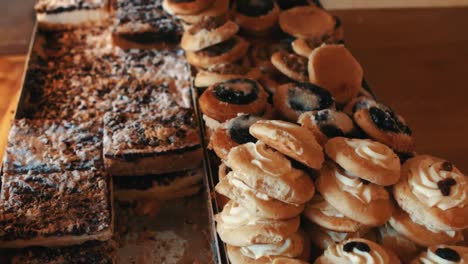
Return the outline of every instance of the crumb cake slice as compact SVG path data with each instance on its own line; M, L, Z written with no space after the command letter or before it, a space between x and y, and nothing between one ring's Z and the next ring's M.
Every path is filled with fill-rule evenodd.
M116 249L112 242L107 242L91 241L80 245L56 248L34 247L21 250L14 255L12 260L12 264L92 264L112 264L116 262Z
M47 30L60 30L67 29L83 25L95 23L104 20L108 15L106 8L107 7L106 0L38 0L35 6L36 17L40 27Z
M108 172L114 176L137 176L166 173L193 169L199 166L202 160L202 151L198 131L198 127L193 110L177 107L158 111L132 113L120 112L116 113L108 112L104 117L104 138L103 142L104 154L104 161Z
M173 17L165 12L162 7L162 0L155 0L151 1L145 0L116 0L113 6L114 11L113 18L114 22L112 35L114 44L125 49L130 48L143 48L164 42L176 43L180 38L183 31L180 23L176 21Z
M111 238L113 230L113 221L111 193L112 192L111 177L97 170L87 171L69 171L57 173L43 174L30 172L25 174L4 174L2 180L2 188L0 198L0 248L21 248L31 246L44 246L49 247L79 244L92 240L106 241Z
M193 170L161 175L146 175L138 177L126 176L115 177L114 181L115 199L122 201L131 201L145 199L167 200L172 199L179 198L196 194L202 187L203 168Z
M102 167L102 129L99 122L88 122L77 124L68 121L38 120L19 119L13 122L8 138L4 160L3 171L6 173L25 173L29 172L44 173L58 172L68 170L86 170Z

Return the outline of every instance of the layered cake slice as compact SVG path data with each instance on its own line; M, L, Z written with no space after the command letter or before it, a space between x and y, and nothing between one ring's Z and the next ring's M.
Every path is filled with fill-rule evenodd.
M40 28L48 30L58 30L67 29L88 24L99 22L105 19L108 15L106 8L106 0L38 0L35 6L36 15Z
M30 172L35 173L50 173L68 170L86 170L102 167L102 129L99 122L86 122L78 124L66 121L18 119L14 121L10 130L4 158L4 164L3 169L4 173L15 174L21 174Z
M115 199L122 201L130 201L146 199L166 200L184 197L196 194L202 187L203 169L199 169L162 175L147 175L138 177L128 176L114 177Z
M13 255L12 264L91 264L89 263L98 264L113 264L116 260L116 255L115 248L111 242L90 241L80 245L65 247L55 248L35 247L22 250Z
M3 175L0 199L0 248L21 248L31 246L42 246L49 247L79 244L92 240L98 240L105 241L110 239L113 233L112 192L111 178L96 169L87 171L70 171L46 174L31 172L23 174L13 174L7 173Z
M108 112L104 117L104 138L103 142L104 152L104 161L108 172L114 176L137 176L168 173L193 169L199 166L202 160L202 151L198 131L198 127L193 110L177 107L156 111L131 113L125 112Z
M130 48L141 48L154 47L155 44L160 44L166 42L176 43L180 38L183 31L180 23L176 21L173 17L165 12L162 7L162 0L155 0L151 1L145 0L116 0L113 6L114 11L113 38L114 44L125 49Z

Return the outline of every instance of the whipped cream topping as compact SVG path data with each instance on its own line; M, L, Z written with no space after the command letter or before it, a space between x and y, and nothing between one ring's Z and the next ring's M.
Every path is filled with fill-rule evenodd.
M273 199L266 194L262 193L255 189L249 186L242 181L237 178L235 172L230 172L227 176L229 180L230 183L234 186L242 190L247 191L253 192L257 198L267 201L271 200Z
M241 253L246 256L253 259L258 259L265 256L279 256L283 255L290 249L292 245L292 241L291 238L289 238L278 244L257 244L240 248Z
M281 129L271 129L266 133L269 133L268 137L274 139L281 140L282 144L286 144L287 148L293 152L297 155L301 155L304 151L303 146L304 144L299 140L293 134L288 131L293 130L300 129L299 126L289 122L274 120L264 121Z
M384 250L374 243L366 242L370 249L369 252L362 251L355 247L349 252L344 250L344 245L345 245L353 240L349 240L342 243L331 246L324 252L325 257L335 260L339 259L343 261L338 263L344 263L345 260L346 263L367 264L382 264L389 263L389 256Z
M439 246L435 246L429 248L419 256L417 260L420 261L417 263L428 264L463 264L468 263L468 251L463 252L459 252L456 248L457 247ZM436 252L438 248L445 248L450 249L458 253L455 253L459 256L459 260L452 260L446 259L438 255Z
M412 221L413 222L418 225L419 225L431 232L436 234L443 233L452 238L453 238L457 235L457 231L451 230L447 231L443 230L438 230L425 225L424 224L419 222L418 220L414 218L413 214L408 214L408 215ZM389 223L392 225L396 224L395 221L395 220L392 216L389 220Z
M305 206L319 210L321 213L327 216L331 217L340 218L344 218L345 216L340 212L336 209L329 203L325 200L323 198L321 195L317 195Z
M374 200L385 199L389 199L389 196L387 192L383 187L370 183L366 184L359 178L353 175L346 171L340 171L339 169L335 169L335 176L340 187L344 191L349 193L358 199L362 202L368 204Z
M270 175L280 176L285 174L292 170L291 162L280 153L267 146L261 141L257 141L257 143L247 143L243 145L253 158L251 161L251 163Z
M468 200L467 196L468 192L468 185L466 177L454 167L449 172L443 168L445 161L428 156L421 158L408 169L408 182L412 192L420 201L430 207L437 207L442 210L446 210L457 207L462 208L465 206ZM450 192L446 196L439 187L439 183L447 179L453 179L456 183L453 185L448 187Z
M241 225L255 225L262 222L262 219L256 216L249 214L248 210L247 210L240 205L236 203L233 202L227 205L221 214L221 218L225 226L233 226L233 227Z
M398 158L392 149L391 149L385 145L375 141L370 140L354 139L346 139L347 145L353 148L358 156L375 164L384 168L391 169L400 170L400 163Z

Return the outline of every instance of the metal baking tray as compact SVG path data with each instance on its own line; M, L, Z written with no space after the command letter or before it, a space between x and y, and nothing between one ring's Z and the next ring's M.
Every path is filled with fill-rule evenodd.
M118 246L116 250L117 263L140 263L144 264L161 263L174 264L197 263L227 263L223 245L217 237L213 215L218 212L212 199L213 182L208 173L204 173L203 183L205 187L196 195L181 199L159 202L156 207L158 212L154 215L140 215L136 213L135 204L121 204L116 202L114 210L115 218L115 227L114 236ZM37 23L34 28L22 81L20 94L14 119L19 119L27 116L32 91L27 86L28 69L34 65L34 56L40 52L40 44L43 32L38 31ZM9 259L14 251L9 249L4 252L0 251L0 263L9 263ZM209 171L210 167L205 163L205 167L200 169Z

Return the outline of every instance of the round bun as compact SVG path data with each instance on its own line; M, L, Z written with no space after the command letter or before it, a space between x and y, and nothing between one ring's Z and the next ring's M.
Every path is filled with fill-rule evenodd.
M226 41L237 33L239 28L237 24L231 21L227 21L223 18L211 17L205 17L197 23L192 26L187 30L184 33L181 40L181 46L184 50L193 51L198 51L203 49L217 44Z
M278 6L274 0L261 0L255 1L243 0L239 0L234 2L233 8L234 10L234 20L244 31L253 35L265 35L271 32L277 23L280 10Z
M229 0L214 0L212 5L205 10L199 13L190 15L186 15L176 14L177 18L181 20L184 24L189 25L189 26L199 22L201 20L205 17L221 17L226 18L227 13L229 9Z
M378 228L379 238L379 243L386 249L390 252L394 252L403 263L408 263L418 255L423 249L409 239L402 235L392 228L388 223Z
M215 84L221 82L230 81L228 80L247 78L251 79L256 80L260 79L261 73L259 69L255 68L245 67L241 65L228 63L230 64L218 64L208 68L206 70L200 69L195 76L194 83L196 87L207 87Z
M335 23L333 16L322 9L312 6L300 6L285 11L280 14L279 21L280 26L283 31L297 38L316 39L321 39L324 35L332 35ZM307 20L307 24L303 22Z
M298 82L307 82L308 80L307 63L307 59L295 54L284 51L278 51L273 54L271 58L271 62L276 68L279 71L288 77Z
M173 15L179 14L184 15L190 15L199 13L204 10L208 8L213 4L213 0L195 0L187 1L167 0L163 0L163 4L162 5L165 11L170 14Z
M449 264L454 263L468 263L468 248L466 247L445 245L438 245L436 246L432 246L415 258L410 264L431 263L445 263Z

